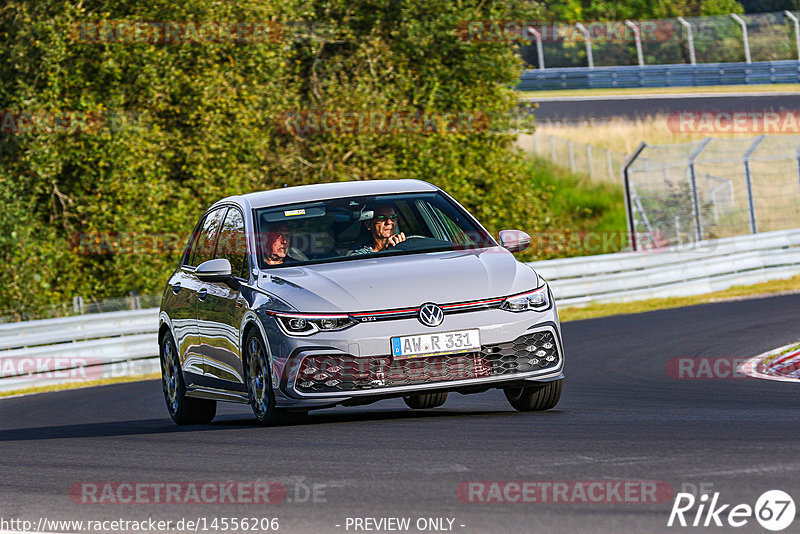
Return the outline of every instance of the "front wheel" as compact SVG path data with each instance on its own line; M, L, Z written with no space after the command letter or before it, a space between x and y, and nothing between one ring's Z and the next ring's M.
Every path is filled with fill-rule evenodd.
M556 406L560 399L562 391L562 385L563 379L528 387L506 388L504 390L505 395L512 407L521 412L528 411L541 411L548 410Z
M290 413L284 410L277 408L272 387L272 374L264 343L256 330L251 330L246 338L244 366L246 374L246 380L251 407L259 423L266 426L293 422L302 417L303 413Z
M179 425L198 424L206 424L212 421L216 413L216 401L205 399L187 397L181 368L174 340L171 333L167 333L161 341L160 359L162 374L162 388L169 413L174 422Z

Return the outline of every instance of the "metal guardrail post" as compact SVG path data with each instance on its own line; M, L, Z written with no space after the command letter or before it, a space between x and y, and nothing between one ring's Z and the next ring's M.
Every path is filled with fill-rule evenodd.
M539 69L545 70L545 66L543 50L541 33L533 27L528 27L529 32L534 35L536 41L538 62L539 62Z
M73 312L76 314L83 314L85 309L83 300L81 296L74 296L73 299Z
M643 140L637 148L631 157L627 159L623 167L623 175L624 197L625 205L627 216L628 235L632 250L637 250L638 243L636 237L635 222L633 219L633 211L631 203L631 190L629 180L629 168L635 161L647 145Z
M643 54L642 49L641 37L639 28L633 22L629 20L625 20L625 25L633 30L637 54L637 58L639 66L644 66Z
M689 157L689 174L690 186L692 190L694 215L696 224L696 233L698 241L703 241L703 228L698 191L697 189L695 169L695 160L708 144L711 140L711 138L705 138Z
M677 19L682 26L686 29L687 35L688 45L690 57L690 62L692 65L696 65L696 59L694 43L693 38L693 33L692 29L691 24L682 17L678 17Z
M570 170L573 174L575 171L575 165L574 146L573 141L569 138L568 142L569 162L570 166Z
M588 29L580 22L575 23L575 27L579 29L583 33L586 43L586 49L588 65L589 68L594 68L594 64L591 43L591 38Z
M751 59L749 42L747 29L746 22L737 14L730 14L731 17L739 23L742 29L743 37L743 41L745 52L745 59L747 64L751 64Z
M761 135L754 141L743 155L746 185L747 190L751 233L757 233L757 226L755 214L754 200L753 196L751 175L749 162L749 158L766 136Z
M796 16L792 13L789 10L784 11L785 16L793 22L795 30L795 36L796 46L798 57L798 61L800 61L800 22Z
M592 148L593 147L589 144L586 145L587 151L587 155L588 173L591 180L594 176L593 169Z

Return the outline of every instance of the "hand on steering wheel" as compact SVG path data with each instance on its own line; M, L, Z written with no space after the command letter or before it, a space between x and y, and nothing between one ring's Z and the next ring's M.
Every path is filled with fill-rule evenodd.
M401 232L402 233L396 234L395 234L389 237L387 242L387 246L393 247L394 246L401 242L406 240L406 238L405 234Z

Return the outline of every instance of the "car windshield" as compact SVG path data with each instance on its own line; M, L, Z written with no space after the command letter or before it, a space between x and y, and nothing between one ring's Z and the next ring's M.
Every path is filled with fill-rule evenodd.
M264 268L354 260L370 257L482 248L496 245L492 238L461 208L440 193L430 192L344 198L295 204L255 210L257 244L259 265Z

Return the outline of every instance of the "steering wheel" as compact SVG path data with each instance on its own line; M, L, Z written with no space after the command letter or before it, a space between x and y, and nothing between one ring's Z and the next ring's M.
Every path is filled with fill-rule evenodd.
M399 242L387 250L404 250L408 249L413 250L421 245L412 245L410 240L419 239L430 239L426 236L418 235L408 235L404 241Z

